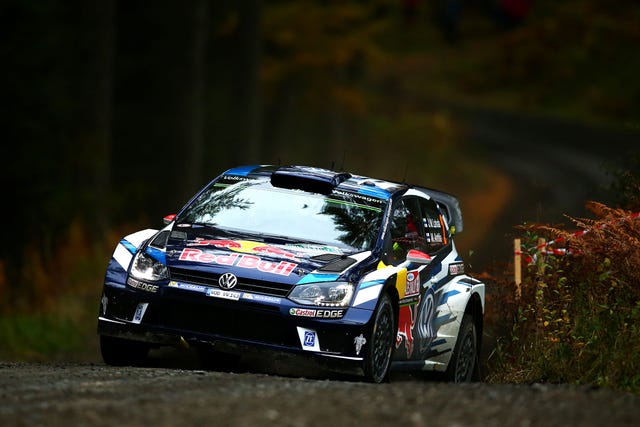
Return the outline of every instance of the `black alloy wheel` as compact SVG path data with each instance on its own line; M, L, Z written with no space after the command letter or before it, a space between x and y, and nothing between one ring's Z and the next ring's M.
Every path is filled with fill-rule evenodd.
M386 293L382 295L377 308L374 314L374 324L368 340L367 356L365 362L364 368L367 381L378 383L388 380L390 366L396 331L394 312L393 306L389 297Z
M477 369L478 354L476 328L471 315L465 314L463 317L455 347L445 375L446 380L457 383L467 382L471 382L476 375Z

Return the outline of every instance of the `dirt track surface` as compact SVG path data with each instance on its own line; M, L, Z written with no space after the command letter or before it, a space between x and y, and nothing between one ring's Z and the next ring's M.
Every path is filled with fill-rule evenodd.
M640 415L640 396L586 387L543 385L454 384L428 381L423 378L392 376L390 383L379 385L336 379L331 380L315 379L268 374L234 373L172 368L118 368L95 364L0 364L0 426L139 426L209 425L348 426L395 425L410 426L480 426L603 426L634 425Z

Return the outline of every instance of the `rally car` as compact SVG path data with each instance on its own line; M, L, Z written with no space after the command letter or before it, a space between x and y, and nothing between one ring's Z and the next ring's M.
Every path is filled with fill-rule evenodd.
M472 381L477 375L483 324L485 284L465 274L465 264L457 252L452 236L463 228L458 200L452 195L426 188L323 169L299 166L245 166L227 170L199 191L177 214L166 216L163 230L145 229L120 240L107 267L99 309L98 328L102 357L108 365L142 365L151 348L161 346L192 346L215 358L255 350L266 358L270 352L300 356L334 371L356 373L375 384L389 379L390 369L435 371L454 382Z

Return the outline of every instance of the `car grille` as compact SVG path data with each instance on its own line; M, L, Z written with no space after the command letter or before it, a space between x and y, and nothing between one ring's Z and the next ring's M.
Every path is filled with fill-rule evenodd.
M145 314L145 322L175 330L190 331L244 340L296 347L299 343L296 329L278 312L263 308L249 307L245 305L233 304L211 298L205 302L193 300L189 298L174 298L150 305Z
M294 285L284 283L238 278L238 284L235 286L234 291L241 291L261 294L279 297L286 297ZM212 287L219 287L218 281L221 275L217 274L188 269L176 268L170 268L171 280Z

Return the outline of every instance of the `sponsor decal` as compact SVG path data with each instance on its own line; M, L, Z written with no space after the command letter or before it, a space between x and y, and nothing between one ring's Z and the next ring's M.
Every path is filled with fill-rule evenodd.
M363 334L360 334L360 335L354 338L354 343L355 347L356 355L359 355L362 348L366 343L367 342L366 338L364 338Z
M413 329L415 325L418 312L416 304L409 306L403 306L399 308L398 329L396 340L396 350L404 342L405 350L408 358L410 358L413 352L414 346L414 342Z
M344 310L317 310L316 313L316 317L319 318L341 318L344 314Z
M316 310L312 309L294 308L289 309L289 314L293 316L310 317L315 317L316 315Z
M140 324L148 306L148 303L139 303L136 308L132 321L132 322L136 324Z
M239 181L237 182L246 181L250 181L251 179L246 177L233 175L224 175L223 179L229 181Z
M419 294L420 290L420 275L418 270L416 270L407 272L407 276L404 297L411 297Z
M207 296L222 299L237 301L242 297L240 292L229 291L217 289L207 289Z
M300 343L303 350L310 351L320 351L319 339L315 330L305 329L306 328L297 327L297 331L299 336Z
M292 244L287 244L282 247L289 248L294 251L300 251L310 253L331 253L343 255L343 251L338 248L334 246L323 245L317 244L312 244L294 243Z
M265 303L280 304L281 302L281 298L258 294L244 293L242 295L242 299L252 301L262 302Z
M464 263L460 262L462 263L453 263L449 265L449 274L452 275L459 275L464 274Z
M439 220L431 217L427 218L424 218L424 221L425 225L429 227L438 229L441 228L441 224Z
M420 294L416 295L400 299L399 302L399 306L415 304L419 302L420 298Z
M332 309L331 310L325 309L316 309L294 308L289 309L289 314L293 316L305 317L322 318L326 319L339 318L343 317L344 313L343 309L338 310Z
M427 233L426 236L427 243L442 243L443 241L443 237L441 233Z
M127 283L129 286L134 288L140 290L153 293L157 293L159 286L144 282L136 280L132 278L128 278Z
M313 347L315 346L316 338L316 333L311 331L306 331L304 337L304 341L303 346L306 347Z
M381 204L385 203L385 201L378 198L376 198L365 195L337 190L334 190L332 194L342 196L348 199L355 199L370 203Z
M241 255L237 254L219 255L208 253L196 248L184 248L179 256L179 260L184 261L191 261L205 263L209 263L227 266L232 266L249 269L256 269L262 272L286 276L289 276L297 266L297 264L285 261L275 262L265 261L256 256L250 255Z
M170 287L172 287L187 290L198 292L206 292L209 288L204 286L174 281L170 281L168 285Z

